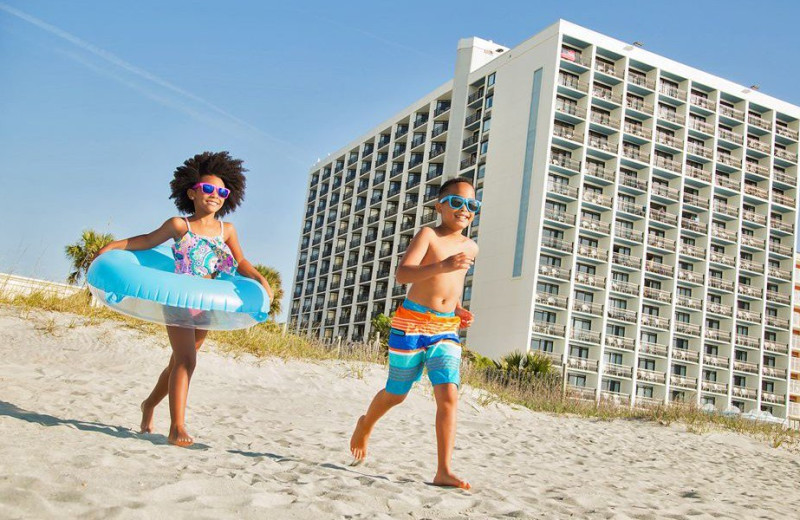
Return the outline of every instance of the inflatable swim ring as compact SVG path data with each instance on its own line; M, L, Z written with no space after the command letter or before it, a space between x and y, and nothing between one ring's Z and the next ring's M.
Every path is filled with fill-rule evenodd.
M138 251L116 250L108 251L94 260L87 273L87 281L93 295L101 302L117 312L159 324L209 330L229 330L246 328L268 319L270 303L268 295L262 286L256 281L237 274L229 275L222 273L213 279L175 273L175 265L171 250L163 245L153 249Z

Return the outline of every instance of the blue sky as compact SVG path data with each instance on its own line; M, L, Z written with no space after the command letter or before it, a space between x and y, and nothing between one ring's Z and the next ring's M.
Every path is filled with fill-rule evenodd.
M745 85L759 84L763 93L800 105L797 27L800 3L761 1L756 12L751 1L601 2L414 2L266 2L156 1L135 2L0 0L0 146L6 215L0 258L0 271L63 281L69 269L62 249L89 227L121 237L148 232L176 212L168 198L168 183L174 168L189 156L204 150L229 150L249 167L246 202L229 220L236 224L247 258L279 268L286 287L291 285L309 166L452 77L457 39L474 35L513 47L561 17L623 41L643 41L646 49Z

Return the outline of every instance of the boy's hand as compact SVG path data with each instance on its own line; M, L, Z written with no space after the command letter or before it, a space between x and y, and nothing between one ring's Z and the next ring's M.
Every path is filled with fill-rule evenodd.
M462 252L451 256L440 262L445 273L460 270L467 270L474 264L474 259Z
M459 305L455 310L455 315L461 319L459 328L464 329L470 327L474 320L474 314Z

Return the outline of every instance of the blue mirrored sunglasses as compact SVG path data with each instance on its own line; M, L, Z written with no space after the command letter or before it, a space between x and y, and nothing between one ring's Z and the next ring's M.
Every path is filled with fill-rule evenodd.
M479 213L482 204L481 201L456 195L449 195L439 200L440 204L448 203L450 207L455 210L460 210L465 204L468 211L474 213Z

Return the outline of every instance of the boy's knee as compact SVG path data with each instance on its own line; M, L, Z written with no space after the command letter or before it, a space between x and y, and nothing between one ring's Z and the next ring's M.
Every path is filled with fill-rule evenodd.
M408 394L406 393L400 394L392 393L384 390L384 396L386 400L390 405L395 406L401 404L406 398Z

